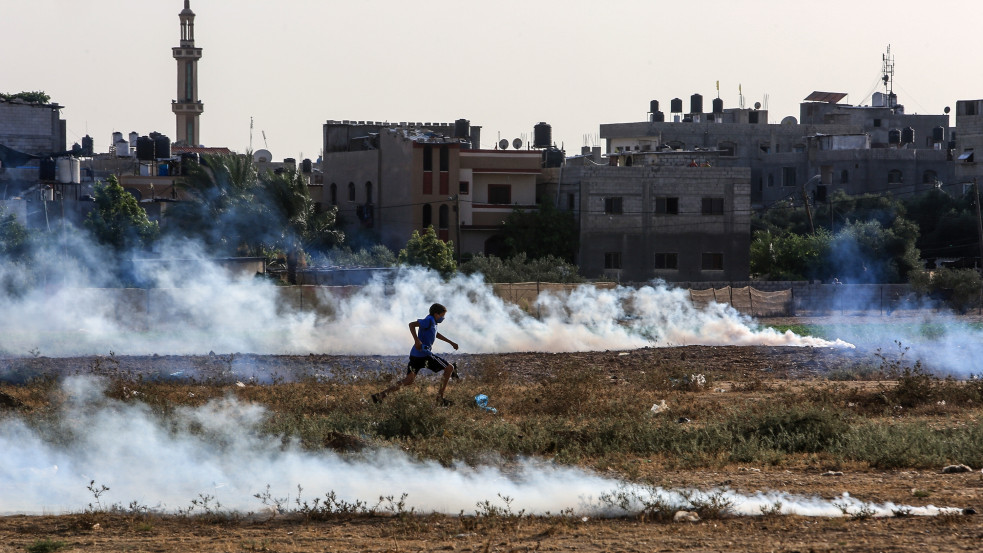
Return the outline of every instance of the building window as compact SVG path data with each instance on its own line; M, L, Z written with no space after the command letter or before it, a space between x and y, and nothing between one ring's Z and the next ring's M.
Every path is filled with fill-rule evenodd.
M976 115L976 104L973 102L966 102L965 105L966 109L965 110L965 115L970 116Z
M873 127L881 127L882 123L881 119L877 118L876 117L873 121Z
M366 199L366 203L369 204L373 203L372 183L368 180L365 184Z
M804 153L806 150L806 146L803 144L797 144L793 146L793 151L796 153Z
M355 184L351 181L348 186L349 191L348 196L348 201L353 202L356 200L356 193Z
M935 184L938 180L937 173L931 170L926 170L923 174L923 184Z
M432 164L433 158L432 145L424 145L423 150L423 171L433 171Z
M890 184L899 184L903 182L903 173L899 170L895 169L888 172L887 181Z
M773 174L769 174L767 179L768 181L768 187L774 187L774 176Z
M783 186L787 187L796 186L796 167L782 167L782 182Z
M655 210L656 214L668 214L677 215L679 212L678 201L678 197L656 197L656 208Z
M655 253L655 269L672 270L678 269L678 253Z
M841 184L847 184L849 181L849 171L845 169L841 171L840 180Z
M723 270L723 253L702 253L702 270Z
M611 197L609 198L605 198L605 214L619 214L623 213L622 202L622 197Z
M511 204L511 185L503 184L488 184L488 204L506 205Z
M734 142L725 142L718 145L718 149L721 156L730 157L736 156L737 146Z
M422 220L423 222L422 227L425 229L432 226L432 208L430 204L424 204L422 208Z
M576 197L574 193L567 193L567 210L572 212L575 208L575 199Z
M468 181L459 181L459 194L464 195L469 195L470 186Z
M449 207L445 204L440 206L438 214L438 229L449 229Z
M621 252L605 252L604 269L621 269L622 265Z
M722 215L724 212L724 198L714 198L702 198L702 209L701 213L704 215Z
M759 144L759 149L761 152L766 154L770 153L771 149L770 143L764 142Z
M336 206L338 203L338 192L336 183L331 183L330 188L330 199L331 205Z
M449 149L447 145L442 145L439 149L439 170L443 172L449 171Z

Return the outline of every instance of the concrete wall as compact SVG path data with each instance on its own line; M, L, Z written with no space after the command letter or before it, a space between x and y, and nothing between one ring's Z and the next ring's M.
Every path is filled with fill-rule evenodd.
M52 153L66 150L65 141L61 127L59 107L53 104L43 105L0 101L0 143L15 150L30 154Z

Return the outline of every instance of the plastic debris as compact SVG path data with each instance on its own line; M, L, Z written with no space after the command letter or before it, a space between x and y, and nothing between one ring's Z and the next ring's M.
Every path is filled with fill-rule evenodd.
M483 394L477 394L475 398L476 405L484 410L493 414L497 414L497 409L488 405L489 399L487 395Z
M650 412L653 414L658 414L669 410L665 400L663 399L658 402L651 407Z
M688 511L677 511L673 518L675 522L699 522L700 518L696 512Z

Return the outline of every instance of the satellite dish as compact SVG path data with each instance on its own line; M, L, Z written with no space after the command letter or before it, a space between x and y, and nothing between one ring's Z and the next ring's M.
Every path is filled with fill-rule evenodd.
M265 149L261 149L253 152L253 158L254 162L261 163L267 163L272 161L272 155L270 151Z
M787 116L781 120L781 124L784 125L796 125L797 121L795 117L793 116Z
M944 108L944 112L945 114L949 114L950 112L951 111L949 106L947 106Z
M501 139L499 143L499 148L503 150L508 148L509 144L508 140L506 139Z
M519 138L515 138L512 142L512 146L516 149L520 149L522 145L522 140Z
M755 110L759 110L761 107L761 103L759 102L755 102L754 107Z

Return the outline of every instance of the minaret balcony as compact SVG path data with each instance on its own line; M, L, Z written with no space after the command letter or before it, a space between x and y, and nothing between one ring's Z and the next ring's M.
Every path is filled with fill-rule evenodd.
M176 114L200 114L204 112L203 102L199 101L182 101L172 100L172 111Z

